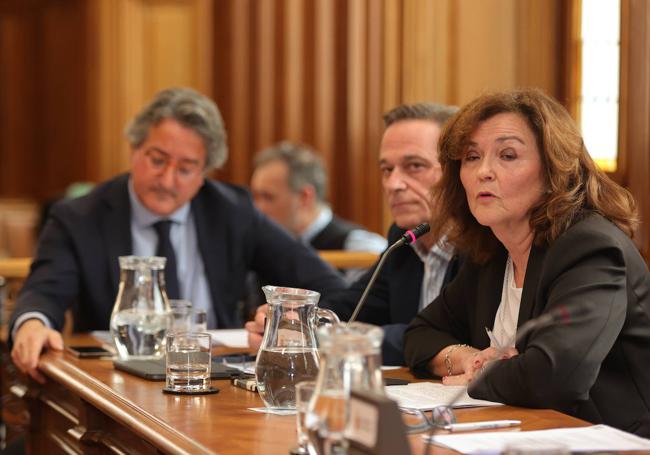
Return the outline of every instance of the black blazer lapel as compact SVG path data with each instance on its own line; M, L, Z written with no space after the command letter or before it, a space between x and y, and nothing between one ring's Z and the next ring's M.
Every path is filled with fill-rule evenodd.
M130 223L131 215L130 210L130 204L127 185L128 179L128 174L118 179L112 187L108 188L103 197L108 209L101 214L102 218L100 227L105 244L107 255L107 268L109 271L112 295L116 295L118 290L120 269L118 259L119 256L129 255L133 253Z
M225 215L220 213L216 204L209 204L206 199L208 196L205 192L207 183L204 183L204 187L200 190L198 195L192 200L191 207L197 230L197 239L210 291L212 304L218 324L231 320L233 316L222 313L227 310L219 301L223 286L219 283L224 277L228 277L227 250L229 242L224 222L219 219Z

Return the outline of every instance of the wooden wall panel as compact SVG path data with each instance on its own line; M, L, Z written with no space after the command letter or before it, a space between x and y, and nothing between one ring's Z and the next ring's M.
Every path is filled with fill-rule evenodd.
M644 0L630 0L626 3L624 23L629 25L627 57L623 60L627 66L622 73L626 76L621 82L625 87L624 92L630 95L625 100L625 111L626 117L625 130L621 132L625 136L627 146L626 155L630 164L627 170L628 179L627 184L637 202L642 223L637 233L636 240L646 261L650 260L650 178L650 106L650 4Z
M381 3L372 1L318 0L310 3L296 0L227 2L215 10L214 89L216 99L224 115L228 131L231 156L225 168L217 174L219 178L247 185L250 179L252 159L256 153L278 141L288 140L312 145L323 157L330 172L330 200L336 213L377 230L382 230L379 178L376 162L376 154L381 122L381 58L382 52Z
M515 2L514 34L515 78L517 85L542 88L565 103L564 74L569 70L564 53L566 48L564 44L568 38L566 31L566 16L567 10L563 2L544 0L529 0Z
M126 123L159 90L173 86L190 86L210 96L212 91L212 2L208 0L98 0L88 3L88 23L94 26L98 33L89 33L89 47L88 54L92 64L87 70L90 76L89 97L92 101L93 147L96 152L94 174L98 180L103 180L128 169L130 160L129 148L123 136L123 130Z
M517 84L515 70L515 4L516 0L487 0L480 2L469 0L457 0L458 12L455 19L462 22L451 39L456 40L457 64L453 76L457 82L457 92L453 103L464 104L485 91L513 88Z
M534 85L567 102L567 60L573 57L566 44L572 3L559 0L233 0L3 0L0 11L0 196L44 198L75 180L102 180L129 168L129 151L121 133L125 123L157 90L172 85L188 85L214 97L224 114L232 157L217 177L247 185L255 152L282 139L309 143L322 153L333 177L329 196L336 212L381 232L391 218L383 206L376 156L382 130L381 113L399 103L427 100L459 105L486 90ZM627 107L629 137L630 163L634 162L636 175L629 178L646 216L650 210L642 194L648 183L637 166L648 152L642 106ZM640 64L648 56L636 48L628 88L639 104ZM631 32L637 45L647 31L647 17L631 14L635 20ZM634 10L647 14L644 1L625 0Z
M29 120L36 105L37 87L32 76L36 69L35 55L37 23L28 11L4 11L0 18L0 192L4 197L25 194L32 194L36 192L33 179L23 179L35 166L36 135L30 125Z
M452 95L449 89L449 85L452 74L450 66L450 52L449 41L453 28L450 5L448 1L441 1L417 0L404 3L403 19L403 55L401 68L405 83L402 91L403 95L401 102L431 101L445 103L449 103Z
M61 1L7 0L0 5L0 148L0 196L32 197L39 200L48 199L63 191L69 182L85 179L90 160L87 154L88 144L86 109L85 76L82 69L85 65L85 27L84 2L80 0ZM64 123L60 119L72 119Z

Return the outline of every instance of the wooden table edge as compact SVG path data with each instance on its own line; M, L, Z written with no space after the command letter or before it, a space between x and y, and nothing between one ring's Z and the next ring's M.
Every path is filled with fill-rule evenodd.
M118 422L129 427L137 434L147 440L166 453L179 454L215 454L212 450L188 438L183 434L155 416L147 412L135 404L126 399L92 376L76 367L66 360L63 354L50 352L42 356L39 365L40 370L53 380L69 388L76 393L83 399Z

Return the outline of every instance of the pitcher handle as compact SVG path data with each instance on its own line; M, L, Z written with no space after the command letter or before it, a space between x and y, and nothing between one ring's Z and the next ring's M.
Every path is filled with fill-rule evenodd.
M321 308L317 308L315 313L316 317L316 327L324 324L333 324L341 322L339 318L332 310ZM324 320L327 322L320 322Z

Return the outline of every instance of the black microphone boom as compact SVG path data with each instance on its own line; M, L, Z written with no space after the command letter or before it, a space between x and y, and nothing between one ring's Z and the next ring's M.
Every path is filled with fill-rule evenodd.
M414 243L419 238L430 231L430 227L428 223L422 223L412 230L408 230L394 243L384 252L367 285L358 303L355 308L353 313L348 322L352 322L355 320L363 306L372 287L387 257L391 254L393 250L402 246Z

